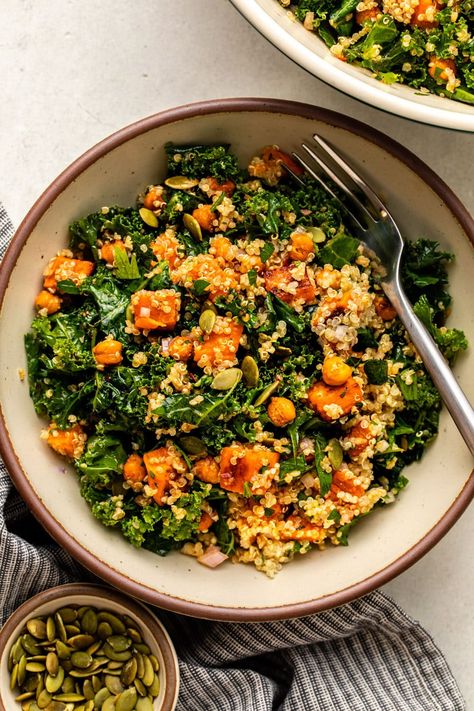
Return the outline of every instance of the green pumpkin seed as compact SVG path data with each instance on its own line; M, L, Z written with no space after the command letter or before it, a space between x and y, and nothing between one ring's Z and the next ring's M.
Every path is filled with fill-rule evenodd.
M144 673L144 665L143 656L139 653L135 653L135 658L137 662L137 676L141 679Z
M136 703L135 707L136 711L153 711L153 702L150 700L148 696L147 697L139 698Z
M107 698L111 697L111 695L109 691L106 687L102 688L96 692L96 694L94 698L94 705L96 709L101 709L104 703Z
M222 371L217 374L212 381L211 386L214 389L222 391L230 390L237 385L240 381L242 377L242 371L238 368L229 368Z
M61 689L62 693L71 693L75 691L75 680L71 676L67 676L64 680L63 685L62 683Z
M137 661L135 657L130 658L123 666L120 676L121 683L125 686L130 686L133 682L136 677L137 673Z
M47 638L49 642L53 642L55 640L56 634L56 628L54 620L51 616L48 616L46 624L46 628Z
M122 652L115 652L110 645L106 642L103 647L103 651L106 656L110 659L116 661L126 661L131 658L132 655L130 651L127 650Z
M38 696L37 701L37 705L38 705L40 709L44 709L51 702L52 698L51 694L45 689L43 689L43 690Z
M90 635L86 634L76 634L67 640L68 644L77 649L84 649L88 647L95 642L94 637Z
M16 664L13 668L10 679L10 690L11 688L12 692L17 684L18 674L18 664Z
M120 669L123 667L123 663L119 661L109 661L107 664L107 669L110 670L115 670Z
M27 657L23 655L18 663L17 683L19 687L23 686L25 680L28 662Z
M211 334L214 328L216 321L217 317L215 311L209 309L205 309L201 314L199 320L199 326L203 332L207 334Z
M77 618L77 610L73 608L69 607L65 607L58 610L58 614L61 618L64 624L69 624L74 622Z
M148 693L147 689L143 683L139 678L136 678L133 683L139 695L143 697L146 697Z
M122 693L124 689L123 685L118 677L112 675L106 674L104 677L104 681L105 685L112 695L116 695Z
M153 682L155 674L154 673L153 667L148 657L145 655L143 659L144 663L144 674L141 680L145 686L150 687Z
M130 647L132 643L131 639L123 635L113 635L108 638L107 642L112 648L116 652L122 652L126 650Z
M28 706L28 711L40 711L39 707L38 707L37 703L33 702L30 702Z
M77 609L77 617L80 621L87 610L88 611L89 609L93 609L88 606L81 606L81 607Z
M45 665L49 675L53 676L53 678L57 674L59 666L58 656L53 652L49 652L47 656L45 661Z
M318 244L323 242L326 241L326 236L324 232L321 228L317 227L310 227L306 228L306 230L311 236L315 244Z
M11 668L14 668L12 666L20 661L21 657L26 656L26 653L21 643L21 638L18 638L12 647L10 652L11 664Z
M86 699L89 700L93 699L95 695L95 693L92 681L90 679L86 679L83 684L82 689L83 694Z
M65 674L64 668L60 666L57 673L55 677L47 675L45 681L45 686L48 692L52 693L56 693L60 689L62 685L64 680Z
M47 637L46 625L44 621L38 618L32 618L26 622L26 627L29 633L34 637L38 639L43 640Z
M255 360L252 356L248 355L244 357L244 358L241 364L242 371L244 380L247 386L251 387L255 387L257 385L259 378L259 371L258 366Z
M27 662L26 667L26 671L35 673L38 672L43 672L45 669L45 665L40 662Z
M94 707L94 703L92 699L90 700L88 700L84 706L84 711L93 711Z
M151 654L149 655L149 659L155 672L158 672L160 668L160 666L158 660L155 655Z
M132 711L135 707L137 700L137 692L135 688L132 687L128 689L121 693L116 701L115 706L116 711Z
M148 688L148 693L152 695L153 696L157 696L159 692L160 686L160 680L158 674L155 673L154 678L152 683Z
M293 351L292 350L292 349L287 347L281 346L276 346L275 351L275 355L280 356L285 358L291 355Z
M81 628L76 625L68 624L64 626L68 637L76 635L81 633Z
M202 454L207 452L206 448L204 443L197 437L190 435L188 436L184 436L179 439L179 444L182 448L187 454ZM137 643L141 643L141 638L139 634L133 641ZM132 634L130 636L133 640Z
M140 634L136 629L131 627L127 627L127 632L128 636L132 639L132 641L136 643L140 643L142 642L142 638ZM193 438L199 441L198 438Z
M124 634L126 631L126 627L122 620L112 613L105 611L100 611L97 616L99 622L107 622L111 626L112 630L115 634Z
M56 645L56 652L59 659L65 660L70 658L71 654L74 650L68 646L63 642L61 640L57 640Z
M102 644L103 643L99 640L86 649L86 652L91 655L94 655L100 648Z
M198 222L192 215L185 213L183 216L183 223L190 233L192 237L198 241L202 241L202 232L200 224Z
M87 652L80 651L74 652L71 656L71 661L74 667L78 669L87 669L92 664L93 660L92 656L90 656Z
M195 179L184 176L173 176L165 179L165 185L173 189L185 191L189 190L198 185L199 181Z
M140 216L144 223L150 227L157 228L159 223L157 218L155 214L150 210L142 206L139 211Z
M55 701L61 701L67 703L72 703L85 700L84 696L81 694L71 692L69 693L65 693L59 694L53 697Z
M57 632L61 641L66 644L67 638L67 634L66 632L64 623L61 616L60 616L59 612L56 612L54 616Z
M95 693L99 692L102 687L101 681L99 677L97 675L93 675L91 679L92 685L93 688Z
M280 379L276 379L275 381L267 386L257 398L254 403L254 406L257 407L261 405L266 402L271 395L277 390L280 384Z
M113 630L111 626L108 622L100 622L98 625L97 630L97 634L100 639L103 640L107 639L109 636L113 634Z
M341 465L343 461L343 450L341 445L338 439L334 438L329 440L327 448L327 455L331 464L334 470L337 470Z
M15 697L15 701L19 702L20 703L29 699L34 698L34 692L25 692Z
M41 648L37 644L34 638L29 634L24 634L21 638L21 643L23 648L28 654L33 655L37 655L41 653Z
M30 677L26 679L24 686L25 691L29 691L28 692L32 691L35 692L39 684L39 679L41 679L41 684L43 685L42 677L38 675L34 676L30 676Z
M82 632L91 635L95 635L97 631L98 624L97 615L93 609L89 608L83 615L81 619L81 626Z
M114 696L110 696L108 697L107 697L102 706L102 711L114 711L115 709L115 705L116 697Z

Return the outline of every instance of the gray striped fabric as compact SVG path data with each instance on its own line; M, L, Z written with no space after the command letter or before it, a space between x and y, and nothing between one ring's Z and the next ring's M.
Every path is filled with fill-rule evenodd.
M297 620L256 624L238 624L215 623L187 618L163 612L157 612L173 638L180 659L181 687L177 710L182 711L385 711L463 711L465 705L446 661L427 632L381 592L375 592L349 605L327 612ZM73 580L91 580L91 575L81 568L42 531L12 487L5 467L0 461L0 623L4 622L15 607L40 590ZM12 233L12 225L0 205L0 256Z

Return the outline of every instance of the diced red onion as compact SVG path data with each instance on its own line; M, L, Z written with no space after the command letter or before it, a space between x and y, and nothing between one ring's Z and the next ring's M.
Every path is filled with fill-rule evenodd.
M300 211L302 215L307 216L311 214L312 212L311 210L307 209L301 209Z
M222 552L220 548L214 545L210 545L202 555L197 558L198 562L211 568L215 568L225 561L229 557Z
M171 342L172 339L170 338L163 338L161 341L161 349L163 353L167 353L169 350L169 346Z

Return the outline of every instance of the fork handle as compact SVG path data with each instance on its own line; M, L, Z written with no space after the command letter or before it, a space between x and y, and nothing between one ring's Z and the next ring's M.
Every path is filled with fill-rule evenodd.
M457 381L447 361L441 353L432 337L415 313L400 283L395 281L382 284L385 292L399 316L432 379L455 423L470 451L474 456L474 410Z

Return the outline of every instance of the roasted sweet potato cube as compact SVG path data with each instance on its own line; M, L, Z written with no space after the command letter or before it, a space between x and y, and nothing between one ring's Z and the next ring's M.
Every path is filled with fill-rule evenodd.
M208 366L214 367L224 363L230 365L236 363L236 355L243 332L243 326L230 318L218 317L213 332L207 335L201 336L201 339L194 342L194 360L199 366L204 368Z
M48 445L54 450L63 456L73 459L77 459L82 455L87 437L82 427L78 424L66 429L60 429L56 427L55 423L51 423L48 429L47 440Z
M292 305L297 303L306 304L314 303L316 294L316 288L313 280L309 275L307 269L299 269L292 266L285 266L272 269L266 271L264 276L265 280L265 288L286 303Z
M339 469L333 475L330 492L328 493L327 497L335 501L339 500L337 494L340 492L348 493L358 498L364 494L364 488L359 484L354 483L355 479L354 475L348 469Z
M170 270L174 269L184 260L181 253L182 249L182 245L171 230L167 230L167 231L159 235L151 245L151 248L158 262L159 261L165 261L168 263Z
M244 494L244 484L251 481L261 471L263 467L273 468L279 461L280 454L262 446L250 446L238 444L223 448L221 453L220 470L220 485L223 489L237 493Z
M62 256L57 256L50 261L43 273L44 279L43 283L45 289L52 291L56 291L58 282L69 280L78 285L88 276L92 274L94 270L94 263L89 261L70 258Z
M147 482L148 486L156 491L152 497L158 505L163 505L162 499L169 488L171 479L173 474L173 467L169 451L165 446L161 448L145 453L143 459L147 473Z
M134 324L136 328L143 330L150 330L161 329L170 330L174 328L179 318L180 302L180 297L179 293L171 289L161 289L163 290L151 291L142 290L133 294L131 298L131 302L134 318Z
M315 382L308 391L308 400L310 407L318 413L321 418L329 421L336 420L349 413L355 405L363 399L363 394L360 386L351 376L342 386L330 386L321 381Z
M296 515L292 515L287 520L288 525L283 528L280 533L280 539L286 541L290 540L316 543L321 542L324 538L326 534L322 526L314 524Z

